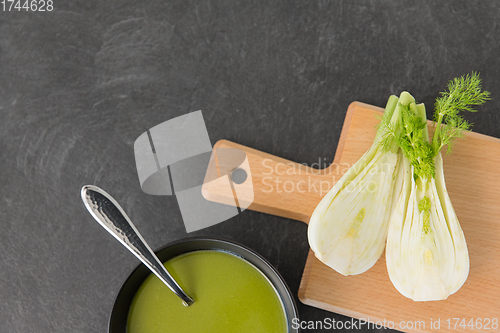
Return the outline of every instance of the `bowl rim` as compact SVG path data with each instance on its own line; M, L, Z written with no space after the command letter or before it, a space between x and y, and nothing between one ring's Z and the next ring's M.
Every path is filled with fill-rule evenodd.
M235 241L221 237L201 236L196 236L178 239L163 245L153 251L156 255L166 250L185 243L202 242L210 242L222 244L232 247L235 247L257 258L275 277L280 282L278 287L270 276L249 259L237 253L230 250L220 249L216 247L204 247L196 248L171 256L171 258L186 253L203 250L221 250L232 254L241 258L249 263L261 272L270 282L281 300L285 313L289 329L288 333L295 333L300 331L298 328L294 329L291 324L293 319L298 319L298 310L297 305L288 285L282 276L274 266L264 257L256 251L247 246ZM125 302L128 304L122 304L118 303L122 297L130 296L130 292L125 290L131 283L133 287L137 284L132 281L135 275L140 273L139 270L143 271L147 269L147 273L143 280L152 273L140 262L127 276L122 283L120 288L114 298L112 309L108 321L108 333L116 333L122 331L116 331L113 327L116 320L117 313L117 306L130 308L130 302ZM140 282L132 296L133 300L135 293L142 283ZM288 301L291 306L289 310L285 303ZM284 289L285 294L279 291L280 286ZM128 317L128 309L127 311L127 319Z

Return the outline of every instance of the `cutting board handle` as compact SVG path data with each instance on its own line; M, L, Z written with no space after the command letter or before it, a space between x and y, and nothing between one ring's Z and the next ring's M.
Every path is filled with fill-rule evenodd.
M318 169L294 162L226 140L220 140L214 146L207 173L213 179L226 174L231 176L234 168L246 170L247 178L243 183L239 184L233 181L231 185L232 191L228 191L224 184L213 182L205 182L202 191L205 198L212 201L229 204L235 204L243 209L247 209L297 220L308 223L311 215L321 199L333 186L349 168L371 145L376 132L376 127L383 110L364 103L354 102L349 105L344 122L333 162L328 168ZM241 162L241 154L234 154L238 158L217 158L218 150L223 151L233 149L243 154L246 158L245 162ZM344 157L344 150L349 153Z
M214 146L206 177L213 179L228 174L230 179L235 168L245 170L247 177L241 184L231 181L231 192L223 182L205 182L201 192L207 200L228 204L234 204L243 209L247 209L301 221L308 223L311 215L319 202L348 169L366 150L372 142L376 131L375 127L379 120L375 115L381 115L382 109L366 104L358 102L352 102L348 108L333 163L328 168L318 169L294 162L226 140L220 140ZM223 151L233 149L243 154L246 158L245 162L241 162L241 154L228 154L236 158L228 158L226 154L219 154L218 150ZM347 144L349 131L357 133L352 137L348 148L350 152L347 158L342 157ZM355 110L359 119L354 122ZM220 159L217 155L226 155Z
M237 199L236 203L239 207L246 208L256 211L301 221L308 223L310 216L321 199L335 183L339 178L342 170L339 165L332 164L327 168L320 170L265 153L227 140L220 140L215 144L208 173L216 172L219 177L227 173L226 168L217 156L219 150L234 149L245 153L247 163L243 163L238 169L244 169L246 174L246 180L239 184L237 180L233 178L233 192L231 193L214 183L206 182L203 187L203 194L206 199L213 201L225 203L233 201L226 196L234 195Z

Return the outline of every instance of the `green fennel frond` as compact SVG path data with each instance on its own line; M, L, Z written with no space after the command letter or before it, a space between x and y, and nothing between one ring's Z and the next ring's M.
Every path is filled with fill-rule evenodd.
M448 145L448 152L450 152L454 138L463 136L464 132L470 130L471 124L459 114L462 111L475 112L474 106L483 104L490 99L490 93L487 91L482 91L481 80L478 73L474 73L451 80L448 84L447 90L440 93L440 97L437 98L435 104L434 119L436 128L432 143L432 147L435 155L446 145Z
M479 105L490 99L490 93L482 90L479 74L473 73L450 81L446 91L441 93L435 104L434 120L436 128L431 142L429 142L425 112L425 107L421 104L417 105L415 99L407 92L402 92L393 113L384 114L381 123L382 134L379 143L385 151L393 150L395 146L399 147L404 155L408 158L414 169L414 178L433 178L435 174L435 168L434 159L446 144L450 152L454 138L463 136L472 125L459 114L462 111L474 112L474 106Z
M434 177L435 172L432 148L429 142L424 139L424 130L426 130L426 124L416 112L415 108L416 104L414 102L401 107L402 112L403 134L399 137L400 146L404 154L410 161L414 168L414 173L415 177L428 178Z
M424 132L426 129L426 124L416 112L414 107L416 106L414 99L406 103L399 102L396 116L399 117L398 122L391 122L386 118L381 120L386 130L380 143L385 150L390 150L394 143L400 148L402 152L409 160L414 169L415 178L419 177L424 178L433 178L435 173L434 162L434 157L431 144L424 138Z

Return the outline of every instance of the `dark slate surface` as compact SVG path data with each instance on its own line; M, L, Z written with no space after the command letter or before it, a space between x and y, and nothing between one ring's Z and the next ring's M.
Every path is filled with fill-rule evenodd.
M332 161L346 110L350 102L357 100L383 107L389 94L407 90L430 107L449 79L473 71L480 71L485 85L494 99L470 117L476 131L499 138L500 10L498 1L308 1L125 1L55 0L53 12L0 12L0 332L105 332L114 297L126 275L139 262L94 222L81 203L79 191L83 184L95 184L109 191L124 207L153 248L186 236L175 197L155 197L143 194L137 181L133 151L134 140L148 128L189 111L202 110L212 143L224 138L298 162ZM249 211L195 234L231 238L256 250L276 266L296 296L308 250L305 224ZM298 304L302 320L348 319L342 316Z

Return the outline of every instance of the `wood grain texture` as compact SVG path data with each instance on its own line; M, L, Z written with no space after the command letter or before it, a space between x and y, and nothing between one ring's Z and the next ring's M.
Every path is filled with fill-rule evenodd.
M440 319L441 332L458 332L470 330L459 326L455 327L453 318L477 319L498 318L500 305L500 268L497 264L500 259L500 182L500 139L471 132L466 135L466 139L457 139L453 153L444 157L445 176L449 193L467 240L471 264L469 277L461 289L446 300L434 302L415 302L402 296L394 287L388 277L384 254L368 272L359 275L344 277L319 261L310 250L299 291L299 298L303 303L356 318L365 318L375 322L394 322L396 329L409 332L431 332L431 322ZM226 140L219 141L214 148L238 148L247 154L252 178L235 188L237 194L248 198L253 189L253 201L248 209L307 222L318 202L349 167L359 159L372 143L382 109L358 102L349 105L334 161L330 167L320 170L273 156ZM221 200L217 188L206 183L203 194L210 200ZM398 327L401 321L417 323L410 330ZM449 329L447 319L452 319Z

